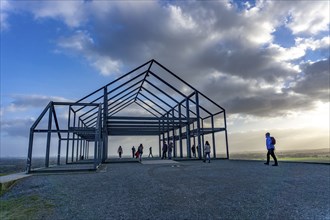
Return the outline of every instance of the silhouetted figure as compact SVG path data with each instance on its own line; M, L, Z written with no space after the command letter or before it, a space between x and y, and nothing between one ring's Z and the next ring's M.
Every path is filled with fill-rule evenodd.
M149 153L148 157L151 157L149 156L153 157L152 151L152 147L149 147Z
M168 159L171 159L172 157L172 152L174 147L173 142L170 142L168 148Z
M122 147L120 145L117 151L119 155L119 158L121 158L123 151Z
M134 159L135 155L136 150L134 146L132 148L132 156Z
M207 157L208 159L209 164L210 162L210 152L211 148L209 143L210 142L206 141L204 147L204 158L203 162L206 162Z
M166 155L167 153L168 147L166 142L164 142L162 149L162 159L166 159Z
M194 144L191 149L192 153L192 155L195 159L196 157L196 148Z
M140 146L138 147L139 159L140 163L142 159L143 150L143 146L141 143Z
M275 138L271 137L269 132L268 131L265 135L266 139L267 157L267 162L263 164L268 165L269 165L270 157L271 155L275 163L271 166L278 166L277 158L276 157L274 152L275 150L275 145L276 143Z

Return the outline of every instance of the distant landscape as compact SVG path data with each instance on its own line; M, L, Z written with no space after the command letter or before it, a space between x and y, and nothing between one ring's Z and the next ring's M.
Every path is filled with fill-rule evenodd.
M313 162L326 163L330 163L330 149L328 148L324 148L322 149L305 150L285 151L275 151L275 153L279 161L287 161L306 162ZM265 160L266 158L266 150L263 152L253 152L235 153L231 153L230 155L230 159L234 159L255 160Z
M276 155L279 161L307 162L311 162L324 163L330 164L330 150L326 148L322 149L310 150L284 151L279 151L275 152ZM0 175L4 175L12 173L20 172L24 172L26 167L26 158L0 158ZM255 152L233 153L230 154L230 159L247 160L265 160L266 156L266 151L262 152ZM44 158L34 158L33 161L33 167L37 168L38 167L44 167ZM50 164L55 164L56 158L50 158Z

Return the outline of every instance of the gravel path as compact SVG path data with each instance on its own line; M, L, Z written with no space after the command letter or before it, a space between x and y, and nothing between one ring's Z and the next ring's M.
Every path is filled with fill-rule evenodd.
M137 163L125 163L107 164L104 169L96 173L49 175L35 175L20 181L8 192L2 196L1 201L21 196L35 194L40 196L55 205L53 211L39 217L41 219L330 219L330 165L325 165L294 163L280 163L280 167L265 166L263 162L249 161L237 161L217 160L210 163L203 163L199 161L183 161L176 164L160 164L144 165Z

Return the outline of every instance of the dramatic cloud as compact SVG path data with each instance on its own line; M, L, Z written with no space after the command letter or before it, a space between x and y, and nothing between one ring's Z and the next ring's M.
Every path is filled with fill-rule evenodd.
M266 1L260 0L248 2L232 1L82 1L11 1L1 0L1 31L6 30L10 31L11 24L10 15L29 14L37 24L48 20L53 21L56 36L49 40L60 58L67 55L67 59L78 58L83 60L103 77L115 77L126 72L151 59L155 59L225 108L232 120L236 118L239 123L248 121L249 116L263 121L267 117L283 117L298 112L312 110L320 103L329 103L329 1ZM35 95L12 95L1 109L1 133L10 136L27 136L27 132L33 121L32 117L18 114L29 113L35 118L49 101L71 101L64 98ZM147 114L139 105L133 104L122 113L124 114ZM281 41L278 37L284 29L287 33ZM161 72L158 74L166 80L171 78ZM240 137L247 141L248 135L239 135L232 138ZM179 90L184 91L189 89L178 84ZM59 115L59 120L65 120L66 114ZM283 42L290 39L291 44Z
M261 116L284 114L291 111L311 109L317 99L326 102L326 90L329 77L326 73L329 68L329 63L324 61L299 66L297 63L310 51L322 50L328 57L329 37L316 35L329 30L329 3L325 1L256 1L254 5L249 3L243 4L233 1L210 1L206 2L196 1L185 2L179 1L166 2L158 1L121 2L87 1L47 1L30 4L12 3L17 9L30 11L36 19L55 19L63 22L72 29L71 34L59 38L57 42L58 50L82 57L103 75L119 74L153 58L157 60L181 76L200 90L216 99L232 113L240 113ZM279 27L287 27L295 38L295 44L287 48L275 42L275 33Z
M308 63L304 64L302 68L302 72L301 76L297 79L296 83L292 89L294 92L308 96L316 100L320 100L325 102L329 101L329 95L330 75L329 77L330 69L329 67L330 65L329 57L327 60L324 60L313 63Z

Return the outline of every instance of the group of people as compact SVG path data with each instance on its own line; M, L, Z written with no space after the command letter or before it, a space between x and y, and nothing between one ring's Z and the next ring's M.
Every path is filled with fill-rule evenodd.
M269 165L270 157L271 155L274 161L273 167L274 166L278 166L278 163L277 159L275 155L275 146L276 142L274 137L271 137L269 132L268 131L265 135L266 139L267 157L267 161L264 165ZM164 141L162 149L162 155L161 159L172 159L172 154L174 147L174 146L173 142L169 142L168 146L166 141ZM132 157L135 158L139 158L139 161L142 161L143 149L144 148L142 144L140 144L137 151L133 145L132 150ZM209 164L210 162L210 155L211 149L210 145L208 141L206 141L204 145L204 153L203 162L206 162L207 159ZM198 146L193 145L191 148L192 154L193 157L196 158L196 151L198 151ZM123 150L121 146L119 146L118 150L119 158L122 158ZM149 153L148 157L153 157L152 151L152 147L149 147Z
M133 146L131 150L132 150L132 158L139 158L139 162L140 161L142 160L143 150L144 148L142 142L136 150L135 146ZM119 158L122 158L123 150L121 146L119 146L117 152L119 156ZM149 147L149 153L148 157L153 157L152 151L152 147Z
M137 150L136 150L134 146L133 146L131 150L132 150L132 158L139 158L140 162L143 154L143 148L144 148L142 144L140 144ZM152 147L149 147L149 153L148 157L153 157L152 151Z
M164 141L162 149L162 158L160 159L166 159L168 155L168 159L172 159L172 154L174 147L174 146L173 142L169 142L168 146L166 141ZM208 141L206 141L204 147L204 158L203 162L206 162L206 158L210 164L210 153L211 149L210 145ZM198 147L194 147L196 146L194 144L191 149L192 151L193 157L197 158L196 157L196 150L198 150Z
M164 141L162 149L162 155L161 159L166 159L168 155L168 159L172 159L172 155L173 149L174 147L173 142L170 142L168 146L166 141Z

